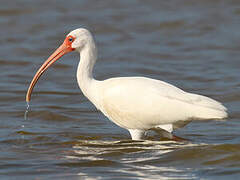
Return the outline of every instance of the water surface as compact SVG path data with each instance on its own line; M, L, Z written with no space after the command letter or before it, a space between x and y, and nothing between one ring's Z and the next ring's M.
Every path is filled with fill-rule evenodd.
M209 0L195 1L191 0L145 1L77 1L48 1L44 0L38 1L11 1L3 0L0 7L0 46L0 73L1 77L0 86L0 175L1 179L129 179L237 179L240 174L240 143L240 128L239 117L240 95L239 91L240 79L239 73L240 41L240 2L236 0ZM78 87L75 75L79 58L77 53L68 54L60 60L43 75L34 90L31 103L31 108L27 119L23 119L26 107L25 96L29 84L35 72L43 62L62 42L69 31L80 27L86 27L94 34L99 51L99 60L94 71L96 78L101 80L112 77L125 76L144 76L163 80L175 85L189 92L201 94L211 97L223 103L229 110L230 118L226 121L216 121L194 122L174 133L192 141L184 143L179 143L168 141L156 141L132 142L127 131L116 126L101 114L83 95Z

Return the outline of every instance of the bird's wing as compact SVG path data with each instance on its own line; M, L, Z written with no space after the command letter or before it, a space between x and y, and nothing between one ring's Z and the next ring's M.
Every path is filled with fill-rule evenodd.
M188 93L182 90L177 87L170 84L166 82L158 80L146 78L142 78L138 77L140 78L135 78L139 80L144 79L145 83L147 84L156 91L162 96L164 96L170 99L178 100L184 102L195 105L202 106L219 110L226 110L226 109L222 104L217 101L202 95L195 94L191 93Z
M212 118L222 118L226 116L225 107L218 102L204 96L184 92L180 89L172 85L162 81L140 77L133 77L129 78L114 78L104 81L102 88L102 110L106 116L122 127L129 128L140 127L137 129L152 127L155 125L174 123L180 120L188 120L191 118L207 119Z

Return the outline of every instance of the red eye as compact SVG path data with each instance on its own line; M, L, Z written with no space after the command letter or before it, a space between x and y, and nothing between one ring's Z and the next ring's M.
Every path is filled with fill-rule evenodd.
M70 46L74 41L75 39L75 37L74 37L70 35L69 37L68 35L64 41L64 43Z
M70 36L67 37L67 41L70 43L71 43L76 39L74 37L70 35Z

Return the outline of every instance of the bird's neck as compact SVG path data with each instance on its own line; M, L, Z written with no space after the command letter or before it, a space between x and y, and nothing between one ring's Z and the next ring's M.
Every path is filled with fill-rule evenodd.
M93 41L90 43L85 45L85 47L81 50L80 57L80 61L78 65L77 76L78 83L80 88L85 96L96 106L98 106L97 89L97 87L98 81L93 78L93 73L92 75L93 68L97 58L97 50L95 45Z

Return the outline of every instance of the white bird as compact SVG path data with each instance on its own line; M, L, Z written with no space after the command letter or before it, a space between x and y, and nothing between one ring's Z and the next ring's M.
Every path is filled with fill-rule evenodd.
M176 128L181 127L193 120L222 119L227 117L227 109L220 103L210 98L204 96L186 92L172 85L162 81L143 77L124 77L112 78L101 81L94 79L92 73L94 65L97 59L97 49L93 38L90 32L82 27L69 33L63 43L44 63L36 73L29 87L26 97L26 101L29 102L31 97L32 90L40 77L52 64L65 54L72 51L76 51L80 53L80 60L77 71L77 79L79 86L83 93L102 113L119 126L128 130L130 133L132 140L140 140L145 138L145 132L151 129L157 129L170 138L177 140L176 136L172 135L172 131Z

